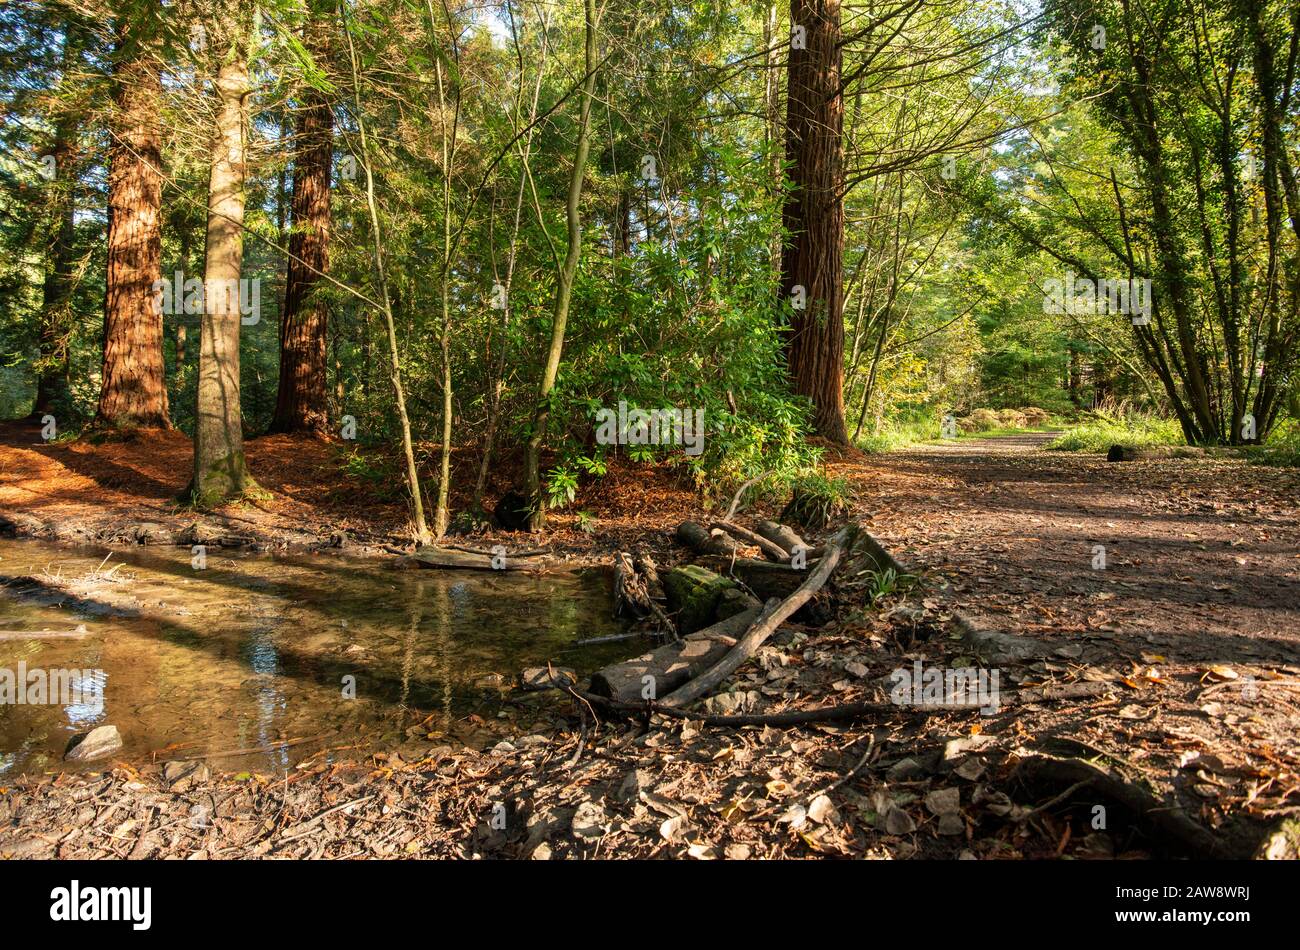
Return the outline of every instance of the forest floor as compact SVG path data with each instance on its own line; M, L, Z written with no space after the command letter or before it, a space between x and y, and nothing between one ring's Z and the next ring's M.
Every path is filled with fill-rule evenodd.
M506 857L1082 857L1251 854L1283 822L1300 814L1300 472L1209 457L1108 463L1101 457L1044 451L1039 435L943 443L875 457L852 452L827 459L828 473L848 480L856 499L852 514L921 580L872 608L852 562L837 573L838 617L820 628L788 624L702 708L708 714L771 713L873 701L884 704L872 717L796 728L728 727L668 719L580 727L577 701L556 692L547 701L563 726L477 750L418 740L349 764L308 758L287 776L231 775L200 764L119 762L106 771L27 776L0 790L0 856L243 857L459 856ZM172 503L189 464L187 441L163 434L138 444L41 444L33 428L0 430L0 509L20 531L37 530L63 540L128 540L131 526L148 520L171 531L195 520ZM230 511L224 529L271 543L328 544L343 528L359 539L398 540L406 516L399 501L377 502L364 477L342 475L338 447L277 436L249 442L250 465L274 500ZM672 552L671 530L683 517L700 517L698 498L661 470L618 469L578 504L598 522L594 536L559 516L545 541L559 551L583 553L639 546ZM920 710L888 705L890 673L920 660L928 667L997 669L1004 701L991 716L958 708ZM1295 856L1295 827L1288 842L1263 846Z

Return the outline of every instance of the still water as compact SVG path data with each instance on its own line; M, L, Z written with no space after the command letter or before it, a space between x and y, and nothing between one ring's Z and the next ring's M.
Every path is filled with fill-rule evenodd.
M186 548L95 549L0 538L0 671L69 671L75 702L0 703L0 780L22 772L67 768L62 756L71 738L103 723L117 726L125 746L119 754L91 765L100 769L115 761L208 757L220 769L286 769L303 757L348 747L365 750L432 742L488 744L496 733L530 731L546 722L543 699L510 689L522 668L553 663L586 672L641 649L633 641L577 648L575 641L622 632L612 615L610 580L603 571L551 574L391 569L380 563L326 555L277 556L209 551L205 569L195 569Z

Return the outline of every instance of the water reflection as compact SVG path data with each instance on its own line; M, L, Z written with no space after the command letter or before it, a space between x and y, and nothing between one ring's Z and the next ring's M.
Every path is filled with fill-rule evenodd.
M0 773L62 767L62 754L70 736L109 721L120 728L127 756L163 750L169 755L200 755L256 747L267 751L236 762L253 767L288 767L312 745L284 747L285 740L330 735L340 742L400 742L410 726L423 723L429 732L453 733L472 711L487 721L495 717L501 693L482 684L491 673L509 683L521 668L553 662L588 670L629 653L628 644L572 649L574 640L618 632L621 625L610 616L610 585L603 573L535 575L390 570L372 563L325 557L210 556L204 572L191 568L187 549L114 550L112 562L126 562L109 580L94 572L107 552L0 538L0 630L69 630L84 621L89 635L79 639L0 640L0 664L99 670L85 686L102 689L103 709L91 701L65 706L0 706ZM355 677L356 699L344 698L344 677Z

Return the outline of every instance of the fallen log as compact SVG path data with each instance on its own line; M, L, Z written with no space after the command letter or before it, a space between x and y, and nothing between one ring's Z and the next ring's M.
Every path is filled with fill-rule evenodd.
M796 591L783 601L769 600L759 617L735 646L721 660L668 695L661 703L667 706L685 706L715 689L733 672L756 652L784 621L788 619L813 597L829 579L854 533L854 526L846 526L827 544L825 555Z
M695 521L684 521L676 529L676 539L699 554L708 554L731 557L739 546L734 539L723 532L712 533Z
M574 571L606 566L599 561L572 561L550 560L528 556L514 556L508 552L498 560L493 555L472 553L441 548L425 547L411 554L404 554L401 566L411 564L423 568L457 570L502 571Z
M652 696L673 690L723 657L736 642L736 638L759 616L759 608L755 607L637 657L604 668L592 676L590 693L621 703L643 702L648 685Z
M1115 804L1133 815L1138 825L1154 838L1179 853L1195 857L1225 859L1244 859L1251 856L1251 846L1214 834L1175 801L1157 796L1137 782L1112 769L1100 767L1092 761L1032 753L1020 760L1014 773L1016 779L1027 785L1066 787L1070 794L1087 786L1092 794L1086 801L1094 805L1098 798Z
M605 696L568 690L579 698L617 713L642 716L657 715L716 727L735 728L750 726L767 726L785 728L811 724L854 721L864 718L892 716L923 716L936 715L951 716L958 713L976 713L979 707L956 707L946 704L902 704L890 702L857 702L775 713L761 713L722 715L709 715L680 709L652 701L629 702L615 700ZM1036 688L1020 689L1002 697L1001 706L1006 707L1051 703L1101 695L1109 689L1108 683L1068 684L1081 689L1053 688Z
M740 581L763 600L773 597L784 599L794 593L809 575L809 570L798 570L786 564L776 564L761 559L712 555L707 555L696 559L700 565L725 576L729 575Z
M665 612L657 598L662 590L655 562L646 553L638 554L635 559L623 552L618 552L615 557L615 616L630 615L640 618L652 613L658 619L664 631L674 637L679 636L677 626Z
M807 551L809 547L800 535L787 526L768 520L763 520L758 522L755 529L758 534L779 546L789 555L800 547Z
M770 560L779 563L788 563L790 559L790 553L778 544L759 534L729 522L711 522L711 528L720 530L760 548L764 556Z

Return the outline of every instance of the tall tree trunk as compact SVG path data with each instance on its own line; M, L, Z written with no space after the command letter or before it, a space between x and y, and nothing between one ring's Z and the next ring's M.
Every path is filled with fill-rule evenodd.
M117 30L113 99L114 110L108 182L108 215L104 341L101 392L93 429L171 428L164 374L162 314L155 301L154 283L161 277L161 171L159 109L162 87L158 65L149 42L124 17Z
M783 183L782 156L779 145L782 132L782 118L780 109L779 74L782 45L778 38L779 13L777 0L769 0L764 18L764 39L766 48L764 78L764 138L768 153L769 194L774 202L780 199ZM782 257L782 236L777 234L772 237L769 251L772 285L779 285Z
M220 66L216 79L217 111L210 170L204 287L204 310L201 318L197 402L194 441L194 470L190 493L194 505L207 508L257 488L247 470L243 444L240 381L240 279L242 262L246 164L245 143L245 99L251 90L246 54L238 51Z
M789 56L785 155L789 164L792 188L783 208L784 224L792 242L783 251L781 287L785 299L799 296L794 288L801 287L806 307L793 310L786 346L788 369L795 392L812 400L814 430L823 437L840 445L848 442L843 405L843 235L844 231L842 125L840 0L791 0L791 26L802 29L803 43L793 43Z
M578 135L567 200L568 245L565 259L558 278L553 314L552 336L540 384L531 433L527 445L525 469L527 494L532 506L530 528L535 531L544 527L545 515L541 489L540 454L549 417L549 403L558 373L563 346L572 289L581 253L582 239L580 204L589 148L590 116L596 76L596 21L594 0L585 0L585 76Z
M305 432L323 436L328 430L326 367L327 309L323 301L311 297L319 277L328 267L331 220L330 179L333 148L333 119L331 107L322 93L312 90L307 94L297 118L295 159L292 198L292 223L280 339L280 366L276 407L270 427L271 432Z
M440 347L443 398L439 485L434 516L434 537L439 540L445 535L449 525L450 462L451 456L453 397L450 351L451 320L450 311L450 276L452 260L452 187L457 148L457 136L460 116L459 51L455 33L449 21L448 26L457 75L456 98L450 127L447 122L447 92L441 61L435 63L438 94L443 172L443 244L440 283L441 324ZM429 10L432 29L435 20L431 1Z
M39 417L64 407L69 393L69 346L72 329L71 298L74 282L75 254L75 140L78 121L65 107L60 112L55 125L51 153L55 161L55 177L51 215L53 238L48 251L40 320L37 393L32 416ZM68 83L68 73L74 64L80 48L80 31L73 22L65 20L62 85Z

